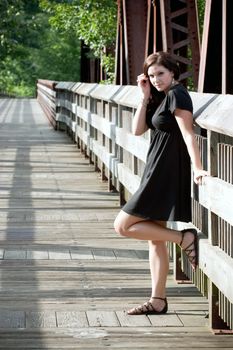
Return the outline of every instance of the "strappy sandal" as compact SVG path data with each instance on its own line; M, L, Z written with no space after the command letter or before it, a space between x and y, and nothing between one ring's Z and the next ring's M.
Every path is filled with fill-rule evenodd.
M127 311L127 314L130 315L155 315L164 314L166 313L168 309L168 305L167 300L166 298L155 297L151 297L151 299L159 299L164 301L165 303L165 304L164 308L160 311L155 310L155 309L150 301L148 301L145 303L139 306Z
M193 269L195 270L198 264L198 252L197 235L197 231L194 229L183 229L185 230L181 230L182 237L181 240L180 244L179 244L181 248L186 254L189 261L192 266ZM194 238L192 242L185 248L182 247L183 242L185 235L186 232L190 232L193 234ZM195 255L191 255L193 251L194 253L195 251ZM193 247L193 248L190 247L194 246Z

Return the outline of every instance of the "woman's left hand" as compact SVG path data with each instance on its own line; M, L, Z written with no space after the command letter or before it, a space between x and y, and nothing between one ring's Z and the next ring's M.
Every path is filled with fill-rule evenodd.
M201 169L199 170L194 170L194 182L199 185L202 185L203 181L202 182L203 177L210 176L210 174L208 173L209 172Z

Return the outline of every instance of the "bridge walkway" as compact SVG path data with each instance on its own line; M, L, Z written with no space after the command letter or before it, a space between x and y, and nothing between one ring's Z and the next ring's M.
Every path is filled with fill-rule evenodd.
M0 295L0 349L96 349L115 348L124 350L133 349L211 349L233 349L233 338L229 336L214 336L208 327L208 303L192 284L178 285L173 279L172 273L169 274L167 289L169 311L167 315L155 316L127 316L125 310L146 300L150 294L150 279L148 265L147 243L128 239L117 236L113 229L113 220L119 210L118 194L107 192L107 184L102 182L99 175L64 133L54 131L35 100L31 99L0 99Z

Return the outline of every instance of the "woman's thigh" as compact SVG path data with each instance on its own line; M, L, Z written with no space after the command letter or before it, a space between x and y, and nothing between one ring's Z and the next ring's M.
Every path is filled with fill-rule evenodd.
M119 231L126 230L131 226L139 222L146 221L147 219L128 214L122 210L121 210L117 216L114 223L114 227L117 232Z

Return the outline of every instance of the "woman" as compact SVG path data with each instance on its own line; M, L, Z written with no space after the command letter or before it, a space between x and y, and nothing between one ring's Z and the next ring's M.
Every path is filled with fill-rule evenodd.
M141 181L140 187L122 209L116 219L114 225L116 232L124 236L149 241L149 257L152 285L152 291L150 300L139 306L128 311L128 315L155 314L166 313L168 308L166 296L166 283L169 267L169 260L166 242L170 241L180 245L188 257L193 269L197 267L197 230L190 229L179 231L166 228L166 221L174 221L191 222L191 199L190 192L191 182L190 159L192 163L194 172L194 181L201 185L202 177L207 175L202 166L198 147L193 129L193 110L191 98L186 89L178 82L179 76L179 69L176 62L167 52L159 52L149 56L144 63L144 73L138 76L138 85L142 93L142 99L135 114L133 122L133 133L140 136L150 128L152 135L145 168Z

